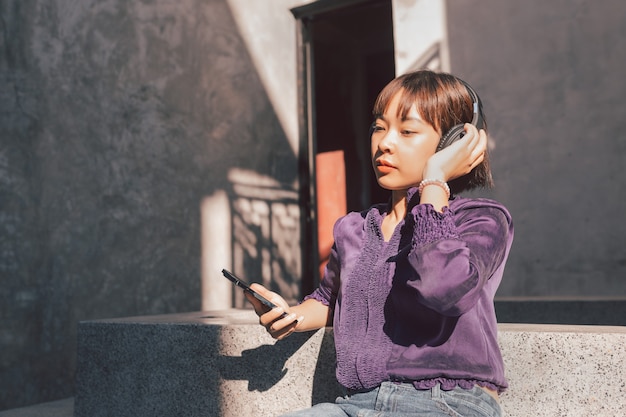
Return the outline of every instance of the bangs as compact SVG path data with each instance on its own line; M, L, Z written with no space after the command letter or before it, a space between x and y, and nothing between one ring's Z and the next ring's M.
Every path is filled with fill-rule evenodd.
M400 93L396 116L404 120L414 105L416 110L422 119L440 133L461 121L455 116L454 105L451 105L450 91L441 80L422 76L418 78L404 76L396 79L389 83L380 93L373 108L373 118L379 118L384 114L393 98Z

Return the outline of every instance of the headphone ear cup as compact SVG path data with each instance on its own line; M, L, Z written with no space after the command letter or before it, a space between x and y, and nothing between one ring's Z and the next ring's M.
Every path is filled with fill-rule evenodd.
M439 151L450 145L460 139L464 136L464 124L460 124L454 126L444 135L442 137L436 150Z

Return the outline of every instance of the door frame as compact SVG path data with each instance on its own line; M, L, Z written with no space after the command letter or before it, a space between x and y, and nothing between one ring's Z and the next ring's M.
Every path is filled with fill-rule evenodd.
M300 238L302 266L300 291L303 295L311 293L318 285L320 280L319 274L318 237L317 222L318 217L316 173L317 138L315 106L315 79L314 75L315 61L311 32L311 22L318 16L328 12L333 12L356 6L364 6L381 2L381 0L320 0L313 3L290 9L296 20L297 66L298 144L298 174L300 183L299 194L301 213L301 231Z

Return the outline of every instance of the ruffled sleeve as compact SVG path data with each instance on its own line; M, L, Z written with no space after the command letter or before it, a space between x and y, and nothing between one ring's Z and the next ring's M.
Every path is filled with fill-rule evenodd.
M334 305L337 297L339 282L339 261L338 261L336 244L333 244L329 260L325 268L324 276L318 287L315 291L305 297L304 300L313 299L318 301L323 304L332 308Z
M503 262L510 247L513 230L510 216L504 207L488 200L468 199L456 199L440 214L431 205L425 204L414 206L411 211L412 219L415 223L412 246L407 256L408 261L413 271L412 277L407 281L407 285L415 291L420 303L446 316L459 316L473 307L480 296L480 292L492 275Z

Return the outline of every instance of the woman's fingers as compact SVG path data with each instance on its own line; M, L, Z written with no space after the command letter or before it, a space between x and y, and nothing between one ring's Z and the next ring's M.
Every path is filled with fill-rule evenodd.
M467 173L477 166L483 161L487 146L487 137L486 132L482 129L479 131L474 125L467 123L465 127L467 139L467 143L466 148L468 153L466 161L468 168Z
M261 285L256 283L250 284L250 289L255 292L262 297L276 305L287 309L287 304L283 298L277 294L267 289ZM268 308L259 300L250 293L246 293L246 297L253 305L258 315L263 314L267 312Z
M280 340L288 336L296 330L302 318L298 319L295 314L290 314L282 318L277 320L273 322L266 326L267 330L273 338Z
M466 136L469 136L467 146L468 150L474 151L479 150L484 151L486 144L486 133L482 128L480 131L473 125L467 122L465 125Z
M246 293L247 299L252 303L259 318L259 323L264 326L271 336L277 339L282 339L294 332L299 324L303 321L303 317L298 318L296 314L289 311L288 305L284 299L275 293L258 284L251 284L250 288L277 306L269 310L260 301L250 294Z
M259 316L259 323L263 326L269 329L269 326L278 320L287 315L282 307L277 307L263 313Z
M483 129L479 130L469 122L464 125L465 133L463 138L439 152L436 152L429 160L423 173L423 178L440 178L448 181L462 176L467 174L484 160L487 147L487 137L486 133Z
M485 131L482 129L477 132L476 139L477 139L475 145L472 150L470 158L472 162L471 165L471 169L472 169L479 165L484 159L487 147L487 136Z

